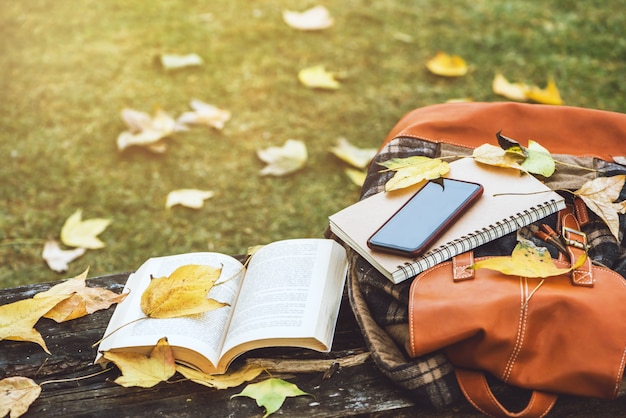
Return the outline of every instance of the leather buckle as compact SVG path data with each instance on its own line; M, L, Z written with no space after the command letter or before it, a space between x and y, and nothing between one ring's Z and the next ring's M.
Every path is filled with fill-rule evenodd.
M579 230L563 226L562 229L562 237L565 245L574 247L582 250L587 251L589 247L587 243L587 238L585 233ZM576 239L572 236L576 236L580 239Z

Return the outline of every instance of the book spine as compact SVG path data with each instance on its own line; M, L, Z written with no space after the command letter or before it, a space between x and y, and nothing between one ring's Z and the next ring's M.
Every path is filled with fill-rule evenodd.
M508 218L506 218L487 227L464 236L432 250L422 256L404 264L397 269L393 274L393 280L395 284L414 276L428 269L457 255L473 249L479 246L492 241L548 216L564 208L564 202L561 200L558 201L552 200L550 201L533 207Z

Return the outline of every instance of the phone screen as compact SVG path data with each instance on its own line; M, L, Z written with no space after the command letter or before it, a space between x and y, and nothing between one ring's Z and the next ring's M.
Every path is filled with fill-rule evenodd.
M480 184L451 179L443 179L443 185L430 181L426 184L376 232L368 239L368 245L373 249L414 257L425 251L432 242L468 207L481 195L483 189Z

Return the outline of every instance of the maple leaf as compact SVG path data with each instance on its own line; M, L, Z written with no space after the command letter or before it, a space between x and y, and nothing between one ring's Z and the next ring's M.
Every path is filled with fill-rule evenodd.
M127 125L129 129L123 132L118 136L117 141L118 150L121 151L131 146L141 146L157 153L163 153L167 149L163 139L170 136L176 132L188 129L183 125L179 124L167 113L161 109L157 109L153 117L145 113L132 109L126 108L121 111L122 118Z
M412 156L405 158L394 158L379 164L385 167L389 170L396 172L392 178L388 180L385 186L385 191L390 191L405 188L425 180L434 180L439 178L449 172L449 164L439 159L420 156Z
M270 378L261 382L247 385L245 389L241 392L231 396L231 400L234 397L245 396L254 399L259 407L264 407L265 411L264 418L275 412L281 407L287 397L294 397L306 395L311 396L310 394L303 391L294 384L278 378Z
M86 280L88 273L88 268L82 273L75 277L62 282L54 286L45 292L41 292L35 295L34 299L46 298L51 296L62 295L69 296L60 302L44 315L45 318L53 319L58 323L78 318L90 314L99 310L108 309L112 304L121 302L128 294L118 294L104 288L94 288L86 286Z
M61 232L61 241L66 245L72 247L77 247L91 249L97 249L102 248L106 245L96 237L105 230L111 222L109 219L97 218L86 220L82 220L82 210L78 209L75 213L68 217L63 226Z
M467 74L468 68L464 59L457 55L449 55L445 52L439 51L435 56L427 61L426 64L427 69L434 74L447 77L459 77Z
M335 90L340 88L340 84L336 79L336 74L325 70L325 66L321 65L317 65L301 69L298 73L298 80L305 86L311 88L315 88L331 90Z
M298 12L286 10L283 11L283 20L292 28L304 31L310 31L323 30L329 28L334 24L334 20L330 14L329 10L325 7L320 5L311 8L303 12Z
M494 78L492 84L492 88L493 92L513 100L520 101L527 101L531 100L539 103L555 105L562 105L563 101L561 97L558 89L554 80L549 79L545 89L523 83L510 83L501 73L497 73Z
M483 144L473 150L472 156L476 162L494 166L518 169L518 170L525 171L521 164L526 158L525 154L518 152L505 150L497 146L489 144Z
M59 245L55 240L48 240L44 245L42 253L42 257L46 262L50 269L57 272L63 272L67 271L69 267L68 264L78 258L85 254L86 250L85 248L77 248L70 250L62 250Z
M160 62L165 70L174 70L194 66L200 66L204 64L203 59L198 55L194 53L189 54L160 54Z
M281 176L290 174L304 167L308 158L306 146L303 141L288 139L282 147L270 147L257 151L257 154L260 159L269 164L260 171L260 175L268 175Z
M69 295L55 295L47 297L23 299L12 303L0 306L0 340L24 341L37 343L43 348L46 353L50 353L40 333L33 328L40 318L44 315L60 302L69 297Z
M538 103L554 105L561 105L564 103L561 97L558 89L553 79L549 79L546 87L542 89L536 86L531 86L526 93L527 98Z
M230 120L231 116L231 112L219 108L213 105L195 99L190 102L190 107L194 110L189 112L185 112L177 119L177 123L180 124L206 125L214 128L220 130L224 128L226 122Z
M190 264L179 267L168 276L157 278L152 278L148 286L142 294L140 306L144 313L151 318L168 318L192 315L210 311L228 305L206 297L219 277L222 269L210 266Z
M176 366L176 370L186 378L196 383L218 389L224 389L238 386L246 382L254 379L265 370L262 366L248 364L236 371L220 375L214 375L205 373L179 364Z
M485 268L498 271L506 275L519 276L529 278L545 278L566 273L582 265L587 257L582 257L570 268L559 268L555 265L549 252L546 248L536 246L530 241L518 242L511 255L512 256L500 256L488 258L475 263L469 268L476 269Z
M626 175L618 175L609 177L599 177L589 181L584 184L574 194L582 198L588 208L598 215L607 225L614 236L619 240L619 213L625 213L626 201L619 203L613 203L619 196L626 182Z
M152 387L163 381L167 381L176 371L176 367L172 350L166 338L162 337L147 356L139 353L106 351L102 353L103 357L117 365L123 374L115 380L115 383L124 387L130 387L135 386L147 388Z
M360 148L350 143L346 138L340 137L337 141L335 146L333 146L330 150L333 154L345 162L357 168L365 168L375 156L378 150L377 148Z
M522 102L527 100L527 92L529 88L528 86L522 83L512 83L507 80L501 73L496 73L492 82L492 91L496 94L503 96L509 99Z
M180 205L195 209L200 209L204 204L204 200L214 197L214 192L194 189L180 189L172 191L167 195L166 204L166 208L170 208L176 205Z
M36 383L30 378L19 376L10 377L0 380L0 417L4 417L10 413L10 418L15 418L25 414L30 406L39 396L41 392L41 386Z

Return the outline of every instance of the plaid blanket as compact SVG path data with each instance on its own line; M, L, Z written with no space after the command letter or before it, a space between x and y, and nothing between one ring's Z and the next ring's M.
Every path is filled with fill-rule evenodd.
M405 389L419 403L440 407L453 403L463 397L456 382L453 367L442 353L437 352L417 358L409 358L405 349L408 339L408 297L411 279L397 285L392 283L355 252L348 248L351 266L348 276L348 291L353 310L364 335L373 359L383 374ZM434 143L414 138L401 137L392 140L382 148L371 165L361 195L362 199L384 190L385 183L394 173L381 172L378 163L394 158L403 158L415 155L421 155L430 157L467 155L471 150L442 143ZM620 240L615 239L604 222L591 212L591 221L582 229L587 235L590 246L588 254L596 262L612 269L626 277L626 216L620 215ZM598 176L609 176L626 173L626 167L590 157L574 157L567 155L556 155L555 159L569 164L559 164L557 173L544 181L554 190L576 190L587 181ZM510 255L517 241L515 232L474 250L476 256L493 255ZM538 240L528 234L536 243L549 249L553 257L557 258L557 250L549 244ZM555 227L556 214L540 221ZM620 201L626 198L626 189L621 191ZM562 193L566 199L571 199L571 193ZM595 170L586 170L579 167L593 168Z

